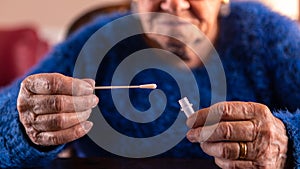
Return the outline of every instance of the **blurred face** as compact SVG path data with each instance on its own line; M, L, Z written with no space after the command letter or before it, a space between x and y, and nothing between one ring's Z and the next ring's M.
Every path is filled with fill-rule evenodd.
M217 19L219 14L221 0L135 0L136 11L141 13L146 12L154 12L165 13L180 17L182 19L172 19L164 15L160 16L161 15L141 18L141 21L144 29L148 31L160 32L162 31L170 36L165 36L154 34L147 34L147 36L154 44L179 56L189 67L193 68L202 64L201 59L186 45L196 45L198 49L205 49L202 56L206 56L209 46L208 42L205 37L212 43L215 42L218 30L218 23ZM197 34L193 29L190 29L191 25L196 26L202 33L202 35ZM185 44L171 37L172 35L180 36L180 40L184 40Z

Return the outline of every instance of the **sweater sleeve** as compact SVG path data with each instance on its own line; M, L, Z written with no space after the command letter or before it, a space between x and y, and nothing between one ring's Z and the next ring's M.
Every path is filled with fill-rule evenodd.
M46 57L25 76L17 80L9 86L1 90L0 95L0 168L17 168L42 166L47 164L56 157L58 152L63 148L63 146L43 147L33 144L28 137L23 126L19 120L19 115L16 106L21 81L27 76L31 74L57 72L68 76L72 76L74 64L81 49L84 44L90 36L92 34L106 22L101 22L93 23L80 30L65 41L54 48Z
M251 73L249 76L257 86L261 100L267 100L266 102L275 116L281 120L285 125L289 141L289 145L288 159L294 162L294 168L300 168L300 34L299 25L295 22L285 17L271 11L264 6L260 4L252 2L238 2L230 4L233 12L224 23L223 32L230 32L226 34L222 34L224 39L229 36L235 37L235 41L231 41L226 47L231 50L235 49L236 55L241 56L247 55L246 59L250 65L247 67ZM235 36L236 32L243 32L239 36Z
M292 113L288 111L278 111L274 112L274 115L278 118L282 120L286 127L287 132L289 139L289 147L288 157L289 158L291 158L287 160L295 164L287 164L289 165L293 165L294 168L300 168L300 110L296 110L298 111ZM289 156L289 155L293 155L291 156Z
M11 85L3 89L0 94L0 155L0 168L31 167L42 166L46 164L55 158L57 154L63 147L63 145L59 146L51 147L43 147L33 144L27 135L23 126L19 120L19 115L17 109L17 99L19 91L20 84L24 77L17 80ZM44 72L58 72L70 76L72 67L70 63L74 60L71 56L74 54L66 53L68 45L67 43L63 43L57 47L38 65L29 73L26 75Z
M18 112L16 108L16 99L18 94L19 88L20 80L9 87L5 89L1 92L0 99L0 153L0 168L6 168L29 167L45 165L48 162L55 158L57 153L61 150L63 146L59 146L54 148L51 148L50 151L43 151L33 144L29 139L26 134L22 125L19 120Z
M287 132L289 139L289 150L293 155L295 165L300 169L300 58L296 59L298 60L293 59L284 61L285 62L289 62L279 65L276 74L276 82L274 86L276 102L273 103L277 105L277 110L274 110L274 115L278 118L282 120L286 127ZM300 50L298 50L296 54L300 54ZM286 64L287 66L282 66Z
M300 31L299 27L296 23L289 20L283 17L277 19L273 17L272 24L267 25L269 30L269 31L273 32L269 42L270 49L272 50L272 54L268 60L270 67L271 74L273 75L273 82L272 87L274 92L273 99L273 104L275 108L274 113L275 116L282 120L286 127L288 138L289 136L289 147L290 157L288 153L288 158L293 159L296 168L300 168ZM269 25L275 25L273 27Z

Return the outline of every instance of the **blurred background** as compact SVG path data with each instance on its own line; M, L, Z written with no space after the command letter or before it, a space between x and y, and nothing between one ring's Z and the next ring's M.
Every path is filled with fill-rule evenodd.
M65 1L57 0L27 0L23 1L17 0L0 0L0 28L11 28L23 26L33 26L39 30L39 34L49 42L52 44L54 44L61 41L69 24L71 24L72 20L80 16L81 14L100 6L106 6L114 4L118 4L129 0L63 0Z
M74 20L81 16L83 14L96 8L128 2L130 0L66 0L62 1L58 0L27 0L23 1L19 0L0 0L0 81L0 86L4 86L10 83L16 77L20 76L43 57L53 46L63 40L67 30ZM295 20L300 20L299 13L300 5L299 0L252 0L255 1L260 1L275 10ZM237 1L244 1L242 0L234 0Z
M39 30L40 37L46 38L49 43L54 44L62 40L64 36L66 30L71 21L83 13L100 6L105 6L113 4L118 4L128 0L66 0L62 1L58 0L53 0L49 1L45 0L27 0L23 1L17 0L0 0L0 28L8 28L22 26L33 26ZM299 0L256 0L263 2L275 10L287 15L294 19L298 19L299 15Z

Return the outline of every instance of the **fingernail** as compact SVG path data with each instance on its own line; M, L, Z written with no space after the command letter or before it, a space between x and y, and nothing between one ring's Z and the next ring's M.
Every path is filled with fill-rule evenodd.
M193 131L190 130L186 135L187 139L191 142L194 142Z
M196 121L197 116L194 114L192 115L187 119L186 124L189 128L193 128L194 124Z
M84 81L82 88L86 91L90 93L93 93L94 89L92 88L94 87L90 85L92 84L87 83L89 82Z
M86 90L93 92L94 90L93 86L92 86L88 83L86 81L85 89L86 87Z
M92 88L94 88L96 83L92 78L91 80L92 84Z
M95 95L93 95L93 101L92 99L93 103L93 107L92 105L93 108L97 106L99 101L98 97Z
M92 87L93 89L95 86L95 81L92 79L81 79L84 81L90 84Z
M93 124L92 122L88 121L87 121L83 124L84 130L88 131L92 128Z

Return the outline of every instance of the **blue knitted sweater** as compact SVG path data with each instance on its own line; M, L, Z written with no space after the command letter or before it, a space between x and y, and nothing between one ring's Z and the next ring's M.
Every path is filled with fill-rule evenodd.
M220 30L218 39L215 47L219 54L226 74L227 96L226 100L230 101L234 100L259 102L268 106L275 116L282 120L286 127L289 140L289 151L288 158L293 159L296 167L300 167L300 110L297 110L300 106L300 30L296 23L271 11L260 4L247 2L237 2L231 4L231 15L220 19ZM54 159L63 146L45 148L34 145L27 137L23 127L19 120L16 102L19 90L21 78L8 87L1 91L0 102L0 167L27 167L43 165ZM138 75L133 79L133 83L153 82L158 83L159 88L164 91L168 101L166 110L170 113L165 112L153 122L147 123L135 123L121 116L114 106L109 92L98 93L100 98L99 106L108 122L112 127L120 132L133 137L149 137L161 133L171 126L178 114L170 112L178 112L177 100L181 97L178 92L178 87L169 75L158 70L147 70ZM65 41L54 48L43 61L32 70L29 74L45 72L58 72L69 76L73 75L74 64L81 49L90 36L105 24L124 15L118 14L98 19L80 30ZM119 43L107 54L108 59L104 59L98 71L96 80L98 84L109 84L114 70L123 57L139 50L149 48L140 36L135 36ZM198 144L193 144L184 139L170 150L159 156L166 157L188 157L207 158L208 156L203 153ZM201 98L200 108L210 106L211 90L207 73L203 67L193 71L197 81ZM94 145L86 137L72 143L82 150L83 155L111 156L111 154ZM149 91L138 91L132 90L129 95L136 97L130 101L137 109L144 110L148 109L150 105L148 100L144 98L149 96Z

